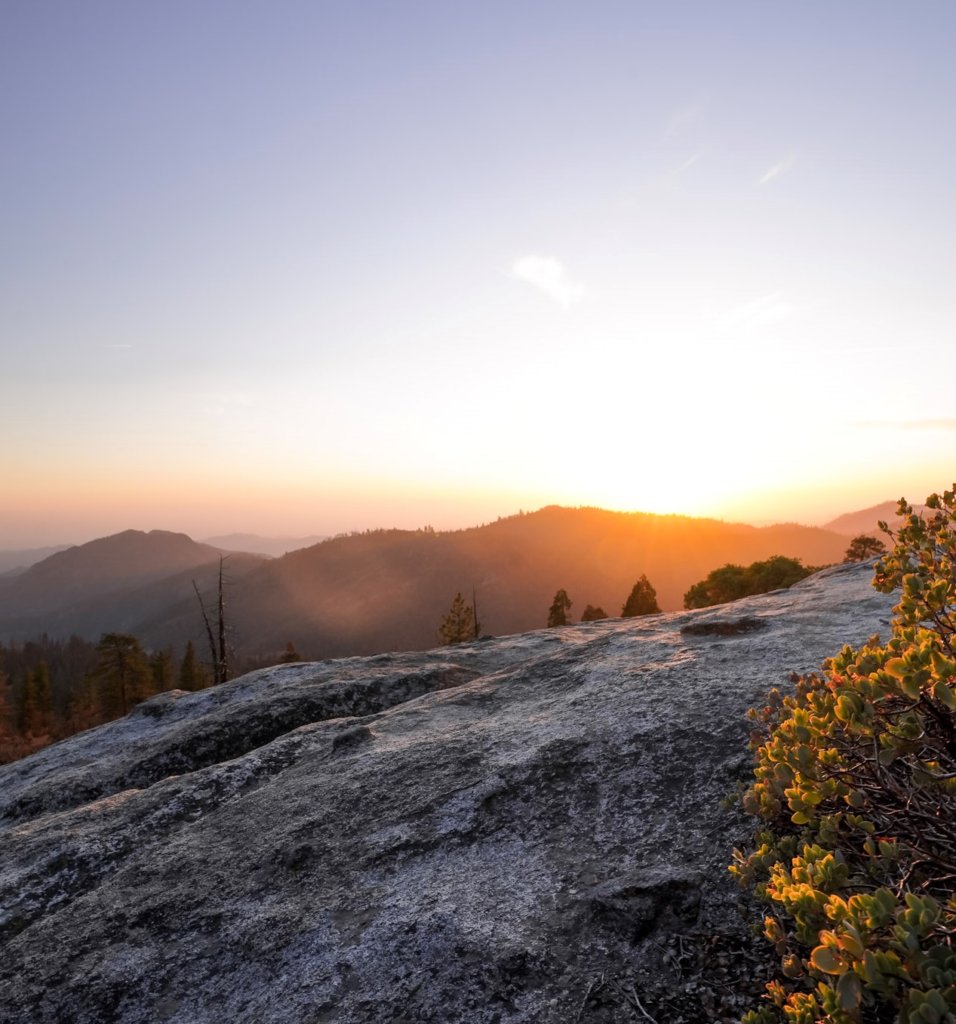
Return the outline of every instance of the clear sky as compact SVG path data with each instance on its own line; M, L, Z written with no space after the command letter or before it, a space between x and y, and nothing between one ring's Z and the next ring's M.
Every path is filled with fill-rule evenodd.
M903 494L917 501L956 478L956 5L949 0L472 2L269 0L0 0L0 547L84 540L128 527L181 529L196 537L239 529L288 535L380 526L463 526L551 503L719 516L727 519L816 521Z

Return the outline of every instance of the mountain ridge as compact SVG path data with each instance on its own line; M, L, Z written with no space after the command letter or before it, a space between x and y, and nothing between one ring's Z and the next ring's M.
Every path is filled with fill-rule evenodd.
M862 533L882 539L886 536L878 528L878 521L885 521L891 528L900 521L897 514L898 500L887 500L871 507L853 512L845 513L826 523L822 528L852 537ZM924 514L927 507L922 504L913 504L913 510L918 515Z
M227 589L227 617L239 654L254 657L283 651L290 640L304 656L321 657L371 654L386 650L427 649L437 641L437 628L457 591L477 598L482 631L503 635L543 626L553 593L564 588L572 598L574 620L589 603L616 615L638 576L648 575L664 610L680 609L684 592L714 569L731 561L742 565L780 553L816 566L841 560L847 538L817 527L788 524L760 526L684 516L552 506L457 530L371 530L336 536L276 558L227 552L175 532L129 530L60 552L13 579L0 581L0 638L48 631L53 635L77 634L96 640L102 631L130 630L153 648L205 642L191 581L198 574L206 594L215 588L213 568L222 556L232 583Z

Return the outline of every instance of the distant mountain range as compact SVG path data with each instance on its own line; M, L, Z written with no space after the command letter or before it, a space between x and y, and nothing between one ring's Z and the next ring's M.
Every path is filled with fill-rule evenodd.
M314 535L298 538L276 538L244 533L233 533L217 537L207 538L202 542L223 550L261 554L275 557L319 543L328 538L323 535Z
M268 560L262 556L232 553L195 542L184 534L158 530L147 532L130 530L59 551L11 578L0 578L0 639L26 639L45 632L52 636L67 636L72 633L94 640L109 630L142 634L158 621L173 621L192 594L191 610L199 609L192 583L193 579L207 591L214 585L221 555L228 558L226 565L230 577L237 578Z
M886 537L878 528L878 522L883 521L892 528L900 521L897 515L898 501L888 501L863 510L844 514L825 524L823 528L838 533L853 537L862 534L874 536L886 541ZM926 511L926 505L914 505L914 510L918 515Z
M574 602L570 616L576 620L588 603L617 615L638 576L648 575L663 610L680 609L684 592L713 569L729 562L745 564L777 554L800 558L811 566L841 561L851 532L788 524L761 527L697 518L550 506L534 513L512 516L484 526L449 532L382 530L341 536L274 558L197 543L184 534L132 530L55 553L14 578L0 578L0 639L77 634L94 640L107 631L134 632L147 646L184 648L187 639L206 648L193 581L212 602L220 557L226 557L226 615L237 652L246 657L271 656L291 641L305 658L319 658L435 646L438 625L458 590L470 601L476 593L482 632L503 635L545 626L550 601L562 587ZM215 539L235 543L256 537L235 536Z
M30 566L58 552L66 549L70 545L59 545L38 548L11 550L0 550L0 577L16 575L24 571Z

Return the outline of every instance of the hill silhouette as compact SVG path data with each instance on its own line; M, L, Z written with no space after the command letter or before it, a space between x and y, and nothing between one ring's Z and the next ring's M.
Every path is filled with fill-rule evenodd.
M566 589L573 603L570 618L576 622L589 603L617 615L638 577L648 575L664 611L679 609L686 589L727 561L746 565L778 553L801 559L810 566L841 561L847 538L823 529L790 524L762 527L682 516L549 506L536 512L508 517L486 525L452 532L383 530L340 536L272 560L249 554L228 554L227 618L239 660L271 657L292 641L303 658L316 658L432 648L438 641L437 628L456 593L476 594L483 633L502 635L543 628L556 590ZM25 639L44 631L55 637L76 634L94 640L105 631L131 631L152 649L170 645L181 651L189 639L205 650L205 641L192 581L212 596L221 550L166 531L129 531L57 553L12 580L0 580L0 638Z
M35 564L16 577L0 580L0 637L22 640L44 632L52 636L66 636L72 633L94 640L107 631L136 631L144 628L144 621L173 620L175 610L189 598L195 611L196 600L191 581L195 577L207 588L221 555L227 555L230 574L239 575L266 560L259 556L232 554L194 541L185 534L159 530L148 531L130 530L63 550Z
M823 529L851 537L864 534L886 540L885 535L880 532L877 523L884 520L892 529L899 521L897 514L898 500L888 500L872 507L854 512L846 513L824 524ZM915 513L922 514L926 509L926 505L913 505Z
M649 576L663 611L681 609L684 592L713 569L731 561L746 564L776 554L785 554L816 566L841 560L846 538L818 528L789 524L761 527L674 515L611 512L599 509L550 506L533 513L509 517L487 525L453 532L387 530L341 537L287 555L255 570L238 586L231 606L236 635L246 650L282 650L290 639L304 657L326 657L432 647L437 641L437 626L458 591L470 596L474 587L483 632L501 635L543 627L555 591L564 587L574 603L570 616L576 621L589 602L617 615L639 575Z
M289 552L311 546L327 539L326 535L312 535L304 537L270 537L249 533L233 533L231 534L205 538L202 542L218 549L278 557Z

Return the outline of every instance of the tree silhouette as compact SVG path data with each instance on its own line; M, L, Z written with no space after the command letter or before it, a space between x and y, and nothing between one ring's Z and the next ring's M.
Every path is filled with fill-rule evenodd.
M581 622L595 621L607 618L607 614L601 606L595 607L588 603L581 617Z
M464 642L475 638L477 628L475 615L473 606L467 604L459 591L453 600L449 611L445 616L439 628L439 636L443 644L448 645Z
M877 538L864 534L860 534L853 538L844 556L843 563L865 561L872 557L884 554L886 550L885 544Z
M787 588L817 571L817 567L807 567L802 565L799 559L776 555L766 560L757 561L746 567L730 564L714 570L703 580L693 585L684 595L684 609L690 609L708 607L750 596Z
M191 639L187 644L180 667L179 678L179 685L181 689L192 692L203 689L207 684L207 679L204 667L199 661Z
M565 626L571 623L568 616L572 603L567 593L564 589L559 589L556 593L549 610L547 625L549 627Z
M634 586L622 609L622 617L633 617L659 613L661 610L658 604L655 590L645 575L642 574Z
M164 692L176 688L176 676L173 655L169 649L152 652L148 658L152 679L152 688L155 693Z
M227 681L230 676L226 638L227 630L224 611L224 587L226 580L224 574L224 561L227 556L220 556L217 593L217 632L215 636L203 599L196 581L192 581L200 607L209 645L213 669L214 683L218 684Z
M152 692L152 675L145 655L137 639L131 635L118 633L108 633L102 635L96 648L97 662L92 674L97 703L104 717L113 718L126 714L129 709Z
M19 718L20 731L26 735L39 736L49 733L52 723L54 710L49 670L46 661L41 661L34 670L27 670L24 675Z

